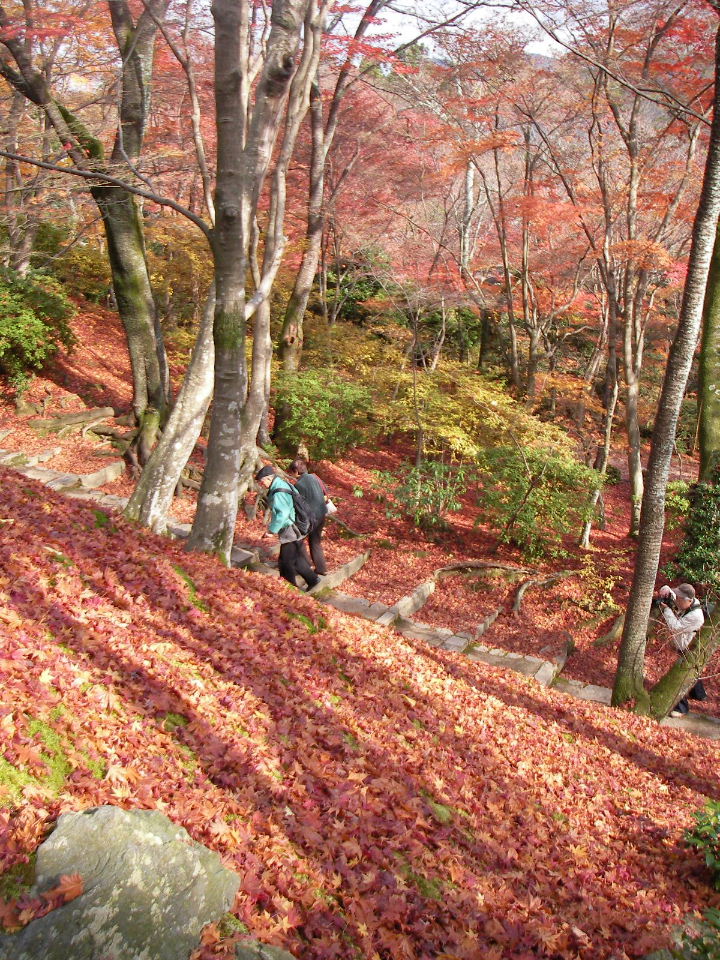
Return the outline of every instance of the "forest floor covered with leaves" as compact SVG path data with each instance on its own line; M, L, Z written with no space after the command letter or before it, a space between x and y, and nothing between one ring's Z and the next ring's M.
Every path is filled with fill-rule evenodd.
M685 914L720 902L698 857L685 848L681 836L707 798L716 796L719 746L625 713L577 701L508 672L476 664L328 609L281 582L219 564L5 470L0 531L0 628L3 634L0 722L4 747L0 784L1 873L18 867L62 811L106 803L161 810L218 853L243 877L235 914L252 934L310 958L636 957L662 943ZM3 919L10 927L33 916L32 902L5 905ZM211 930L202 957L222 956L228 942Z
M4 759L0 764L0 874L21 879L27 859L61 812L104 803L161 810L218 853L243 878L233 913L242 926L207 929L201 958L231 956L232 941L244 930L308 959L437 960L637 957L668 942L670 929L687 915L720 904L700 857L682 842L693 813L716 795L720 746L631 714L578 701L510 672L469 661L328 608L278 580L220 565L88 504L71 500L9 470L2 470L3 500L0 530L1 733ZM616 648L593 644L609 624L591 622L605 591L621 603L629 585L631 551L621 484L607 490L607 528L594 536L594 550L558 561L553 569L579 571L548 588L529 592L518 617L510 613L512 586L500 578L443 578L418 620L471 630L496 608L506 607L486 639L506 649L534 653L570 634L578 647L565 672L594 683L610 683ZM318 466L355 538L331 523L326 544L331 567L370 547L373 558L347 587L349 592L391 603L450 561L482 558L529 567L473 522L471 498L443 538L427 539L402 520L388 519L374 471L392 469L400 454L383 447ZM98 310L87 346L34 384L29 400L75 395L88 405L130 406L121 337L110 314ZM105 464L95 443L64 438L59 468L87 472ZM0 426L13 429L2 447L46 446L5 401ZM13 895L0 909L7 929L29 921L41 906ZM256 543L261 523L240 518L237 539ZM121 479L111 491L127 495L130 482ZM193 511L189 494L175 513Z

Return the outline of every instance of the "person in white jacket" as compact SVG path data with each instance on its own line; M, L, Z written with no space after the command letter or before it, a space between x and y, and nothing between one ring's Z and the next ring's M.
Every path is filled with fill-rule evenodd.
M681 658L704 623L704 615L701 605L697 600L694 587L689 584L681 584L673 589L666 585L660 588L658 600L661 612L669 629L672 642ZM672 717L679 717L689 712L688 696L698 699L705 699L706 695L702 681L698 680L688 695L680 700L669 714Z

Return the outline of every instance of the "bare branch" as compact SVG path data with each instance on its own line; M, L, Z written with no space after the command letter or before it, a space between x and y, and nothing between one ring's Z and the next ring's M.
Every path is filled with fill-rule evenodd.
M6 151L0 150L0 157L31 165L58 173L78 177L96 182L118 187L130 193L174 210L189 220L200 229L207 239L211 240L212 232L208 224L184 206L171 199L137 187L119 178L114 177L102 171L62 166Z

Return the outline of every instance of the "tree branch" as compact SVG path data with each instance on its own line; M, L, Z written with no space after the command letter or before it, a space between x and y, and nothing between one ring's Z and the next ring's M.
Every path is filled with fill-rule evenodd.
M68 167L1 150L0 157L27 164L55 172L118 187L128 192L174 210L189 220L200 229L210 243L212 236L212 231L206 222L182 205L171 199L137 187L101 171L83 169L75 167Z

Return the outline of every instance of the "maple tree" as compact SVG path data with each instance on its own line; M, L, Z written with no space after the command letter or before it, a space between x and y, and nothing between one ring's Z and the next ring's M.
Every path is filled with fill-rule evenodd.
M552 156L567 194L579 214L579 222L590 243L607 299L609 356L606 371L606 397L610 397L620 358L625 385L624 409L628 442L628 463L633 485L631 532L637 533L643 489L639 414L640 382L648 316L657 291L663 283L672 258L682 254L688 233L677 235L682 198L693 182L694 159L705 126L704 71L691 68L700 50L699 64L707 63L705 26L712 13L666 3L596 11L588 24L581 9L569 3L548 14L553 23L552 36L557 36L560 22L574 55L581 57L591 82L590 90L577 83L593 107L588 132L597 202L583 211L583 201L587 202L587 182L576 181L554 150Z

